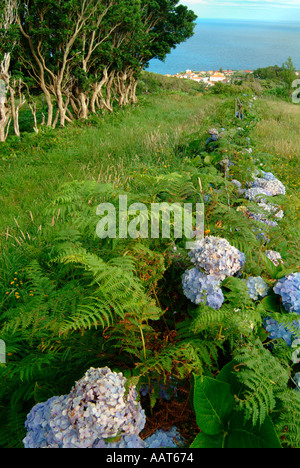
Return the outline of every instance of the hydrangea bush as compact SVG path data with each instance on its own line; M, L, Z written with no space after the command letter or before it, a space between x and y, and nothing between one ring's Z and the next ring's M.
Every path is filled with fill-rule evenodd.
M189 254L192 261L198 269L203 270L206 274L218 280L222 281L227 277L232 276L240 270L245 264L245 255L236 248L230 245L230 243L225 239L213 236L209 236L199 241L197 241Z
M270 318L266 319L266 320L264 325L267 332L269 332L269 337L272 339L282 339L289 345L287 346L291 346L293 339L293 335L291 331L286 327L282 324L277 321L277 320Z
M300 314L300 273L292 273L292 274L279 280L274 288L274 292L281 296L283 305L288 312Z
M255 178L253 183L251 184L252 188L257 188L262 189L271 194L269 196L286 195L286 189L282 182L277 179L273 174L269 173L265 173L264 177L260 178Z
M119 438L124 436L137 436L143 429L146 421L145 414L137 400L137 393L134 385L126 389L126 378L120 373L114 373L108 367L100 369L90 368L83 378L76 383L69 395L53 398L44 403L35 406L27 417L26 426L28 432L23 442L26 448L54 447L59 448L91 448L106 443L104 439L113 438ZM128 438L121 443L128 443ZM138 440L134 437L131 440Z
M278 223L275 221L273 221L265 217L264 215L250 212L249 214L251 219L253 219L262 223L265 224L270 227L274 227L278 226Z
M272 194L265 189L264 189L260 187L254 187L246 190L244 195L246 199L248 199L251 201L257 201L258 199L261 195L272 196Z
M248 188L245 192L245 197L251 201L258 201L259 195L264 195L272 197L279 195L286 195L286 189L283 183L276 178L272 173L268 172L261 171L262 177L257 177L258 174L255 174L253 181L248 183Z
M224 296L222 290L220 286L221 282L212 276L208 276L203 273L196 268L194 268L185 272L182 280L183 290L186 297L196 304L204 303L209 306L215 309L220 309L224 301Z
M28 433L23 441L25 448L123 448L173 448L184 445L185 441L179 433L176 427L172 427L170 431L158 430L151 436L144 440L139 437L139 433L143 430L146 422L145 414L137 400L135 386L131 385L126 389L126 379L122 373L112 372L109 367L96 369L92 368L87 371L83 378L76 383L69 395L54 397L33 407L27 418L25 425Z
M258 206L268 213L273 214L276 218L281 219L283 219L284 215L284 213L278 205L275 205L271 203L266 202L266 200L262 198L258 204Z

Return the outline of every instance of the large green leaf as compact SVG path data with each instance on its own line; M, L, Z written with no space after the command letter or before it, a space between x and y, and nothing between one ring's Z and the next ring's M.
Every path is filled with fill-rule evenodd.
M236 371L234 366L238 363L233 360L232 360L224 366L217 376L216 380L224 382L230 385L231 390L232 394L236 397L241 397L239 396L243 394L243 386L237 377L237 371Z
M280 313L280 307L279 296L278 296L274 294L270 294L261 301L261 303L265 311L275 313Z
M235 411L232 415L230 423L230 430L228 434L228 448L281 448L281 445L277 435L274 429L273 424L269 416L267 416L263 424L259 425L253 426L251 422L244 423L242 415L239 411Z
M197 436L193 442L190 447L193 448L225 448L223 444L227 442L226 441L223 434L214 435L214 436L206 434L202 432L197 435Z
M231 413L235 405L234 399L230 389L230 385L221 381L217 381L209 377L203 377L195 376L194 401L194 408L196 413L197 423L201 431L210 435L219 435L225 428Z

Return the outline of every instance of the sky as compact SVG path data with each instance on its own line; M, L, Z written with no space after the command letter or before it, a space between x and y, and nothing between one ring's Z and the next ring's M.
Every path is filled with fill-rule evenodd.
M180 0L180 3L187 6L195 12L199 18L228 19L261 20L264 21L300 21L300 0L215 0Z

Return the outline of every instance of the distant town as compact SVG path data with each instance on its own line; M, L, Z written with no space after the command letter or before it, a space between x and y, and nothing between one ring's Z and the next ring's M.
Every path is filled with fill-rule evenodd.
M221 69L218 71L198 71L186 70L185 72L181 72L174 75L166 74L165 76L169 77L173 77L183 79L190 79L199 83L203 83L208 87L214 86L218 82L228 83L232 83L233 79L238 76L245 75L249 75L253 74L253 70L235 71L237 70L225 70ZM300 76L300 72L298 70L297 75Z

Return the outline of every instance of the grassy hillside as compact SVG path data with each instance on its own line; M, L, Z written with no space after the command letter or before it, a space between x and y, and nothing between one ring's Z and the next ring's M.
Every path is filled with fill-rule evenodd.
M0 231L0 338L7 343L7 364L0 367L0 447L22 446L26 416L35 404L69 392L73 384L91 367L107 367L123 373L140 387L151 389L141 395L141 403L146 412L147 422L141 437L145 439L159 429L169 429L175 425L186 440L186 445L221 444L235 447L298 447L300 443L300 392L295 391L296 376L300 373L299 363L292 361L293 350L283 338L276 339L266 332L265 320L271 316L295 337L300 337L299 329L292 324L298 314L289 314L273 288L280 278L299 271L300 218L299 137L299 107L276 98L261 96L254 101L252 89L240 96L244 103L245 118L242 122L235 117L235 89L233 95L202 93L195 85L145 74L139 90L140 104L56 130L43 130L39 135L29 132L19 140L12 137L0 147L1 208ZM100 239L95 235L98 219L96 209L100 202L116 203L118 196L126 194L131 202L199 203L205 201L205 237L222 237L246 256L246 263L239 273L227 277L222 284L223 306L217 309L202 302L195 306L182 291L182 274L193 266L183 239ZM277 195L274 202L285 212L275 228L251 218L248 212L261 213L254 202L246 199L231 181L237 178L245 188L256 169L272 172L286 187L286 195ZM255 300L250 297L245 279L262 277L269 289L268 295ZM210 403L222 421L213 434L205 424L207 409L204 403L207 389L213 397ZM217 145L207 146L208 130L213 127L226 130ZM267 249L280 252L285 263L277 267L265 257ZM241 420L247 424L247 438L241 435ZM229 171L224 173L224 159L231 163ZM170 393L168 401L162 397L162 388ZM30 128L26 109L22 121Z
M14 216L22 221L28 219L30 211L36 215L40 213L41 206L46 205L63 183L77 179L84 180L88 179L125 184L134 172L153 169L166 172L165 164L168 151L174 147L182 133L199 130L199 125L207 126L215 111L215 103L217 99L205 97L201 95L159 93L141 96L139 105L133 108L116 110L114 114L101 117L89 122L76 125L63 130L48 131L37 136L31 132L20 141L15 138L12 144L10 140L1 147L1 230L11 226Z

